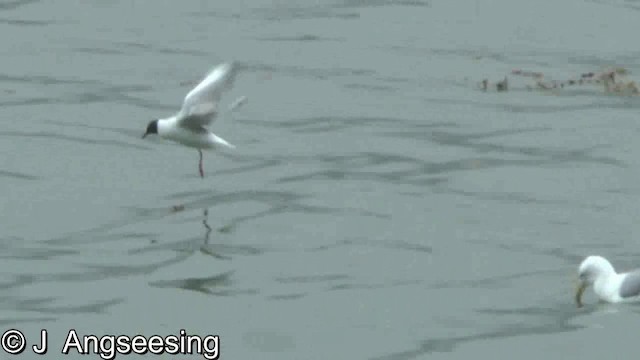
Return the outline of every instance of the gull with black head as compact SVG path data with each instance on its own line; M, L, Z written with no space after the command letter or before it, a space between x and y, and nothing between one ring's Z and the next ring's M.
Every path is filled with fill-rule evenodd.
M224 63L212 69L199 84L192 89L185 97L180 111L171 117L152 120L148 125L142 139L151 134L156 134L162 138L174 141L188 147L197 149L199 153L199 175L204 178L203 159L202 149L216 149L222 147L232 149L236 147L206 128L211 124L218 115L220 98L225 91L232 88L237 72L236 65L232 63ZM229 109L233 110L241 105L247 98L242 98L235 101Z

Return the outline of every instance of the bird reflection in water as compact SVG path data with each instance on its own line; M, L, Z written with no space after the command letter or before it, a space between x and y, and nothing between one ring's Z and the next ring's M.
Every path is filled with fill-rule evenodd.
M214 249L217 247L213 244L210 244L210 236L212 229L208 223L208 208L203 209L203 218L202 223L206 230L203 245L199 248L203 254L209 255L218 259L226 260L230 260L231 258L227 256L222 255Z
M216 248L225 247L218 245L214 244L210 244L210 240L212 229L208 222L208 207L203 210L203 218L202 223L205 229L204 242L200 247L200 251L204 254L214 257L218 259L226 260L230 260L231 258L227 256L222 255L219 251L216 251ZM185 210L185 206L182 204L171 206L171 212L174 213L180 212ZM224 229L228 227L228 226L220 229L220 232L226 232Z

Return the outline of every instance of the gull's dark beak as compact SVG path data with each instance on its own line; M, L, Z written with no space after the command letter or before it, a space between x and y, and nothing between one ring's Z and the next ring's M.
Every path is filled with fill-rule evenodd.
M152 134L158 134L158 120L154 120L150 122L149 123L144 134L142 135L142 139L144 139L147 135Z
M575 301L578 308L581 308L583 305L582 301L582 296L584 292L588 286L587 283L584 282L580 280L576 288L575 295Z

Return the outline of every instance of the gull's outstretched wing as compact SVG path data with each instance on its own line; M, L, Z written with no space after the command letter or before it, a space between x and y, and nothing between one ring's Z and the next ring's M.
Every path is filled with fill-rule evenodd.
M180 125L191 128L195 128L208 125L213 121L217 114L218 110L218 104L224 91L229 90L233 85L237 71L236 66L232 63L224 63L212 69L202 81L185 96L182 107L179 113L179 121Z
M623 279L620 285L619 295L623 298L627 298L640 296L640 271L635 271L627 274Z

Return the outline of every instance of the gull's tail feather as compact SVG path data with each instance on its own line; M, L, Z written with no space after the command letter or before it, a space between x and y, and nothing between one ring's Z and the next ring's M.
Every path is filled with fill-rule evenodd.
M217 146L221 146L225 147L229 149L236 149L236 146L228 142L222 138L212 134L213 141L216 145Z

